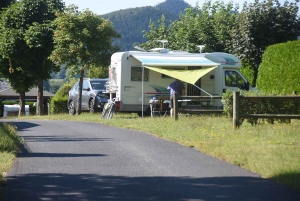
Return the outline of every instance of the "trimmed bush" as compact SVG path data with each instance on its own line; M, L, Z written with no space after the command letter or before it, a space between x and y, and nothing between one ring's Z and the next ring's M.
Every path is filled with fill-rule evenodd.
M57 114L68 113L67 102L68 98L64 97L62 98L52 98L50 104L50 113L53 114Z
M53 98L64 98L68 97L68 93L74 84L75 82L74 83L72 82L64 84L59 90L58 90Z
M268 47L263 55L262 62L259 68L257 83L257 86L259 90L266 93L287 94L292 94L294 90L300 92L300 40L277 44Z
M68 97L68 93L73 86L76 82L76 80L71 80L70 82L66 83L61 87L50 101L50 112L51 114L55 114L68 113L67 103Z

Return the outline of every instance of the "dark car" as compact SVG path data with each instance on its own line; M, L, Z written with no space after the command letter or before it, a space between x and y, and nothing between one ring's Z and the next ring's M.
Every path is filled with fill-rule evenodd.
M84 78L83 80L82 93L82 97L81 110L84 111L90 111L90 113L94 113L96 111L100 111L103 109L105 102L106 104L109 98L109 94L105 94L106 88L105 86L108 79L98 79ZM69 114L74 115L76 112L78 96L78 92L79 82L76 82L69 92L68 100L68 104L67 104L69 112Z

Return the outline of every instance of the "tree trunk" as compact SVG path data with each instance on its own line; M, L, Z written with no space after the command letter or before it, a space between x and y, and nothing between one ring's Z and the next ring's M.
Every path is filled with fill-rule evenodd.
M38 80L37 83L37 102L36 111L36 115L42 115L44 114L43 107L43 102L44 104L43 97L43 80Z
M20 103L18 104L20 104L19 111L19 116L24 116L25 114L25 92L21 92L20 95L19 99Z
M78 94L77 105L77 110L76 108L77 112L77 115L80 115L81 114L81 110L82 96L82 90L83 82L84 72L84 68L82 68L80 72L80 78L78 90Z

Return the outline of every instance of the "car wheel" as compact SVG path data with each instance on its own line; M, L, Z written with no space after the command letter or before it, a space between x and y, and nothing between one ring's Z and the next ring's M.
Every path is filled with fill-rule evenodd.
M75 108L74 101L70 101L69 104L69 113L70 115L74 115L75 113Z
M90 113L94 113L95 102L94 99L91 99L89 102L89 109Z

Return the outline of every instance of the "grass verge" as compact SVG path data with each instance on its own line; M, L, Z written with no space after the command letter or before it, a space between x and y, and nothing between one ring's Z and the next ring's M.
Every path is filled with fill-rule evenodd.
M23 117L22 118L57 120L64 120L81 121L96 122L113 126L143 131L174 142L193 148L212 156L239 166L246 169L259 174L263 177L273 179L300 191L300 120L294 120L289 124L278 123L272 124L264 124L253 126L244 122L242 126L238 129L233 129L231 121L228 118L215 116L200 116L180 117L178 121L168 117L146 118L140 118L134 114L116 114L113 119L109 120L100 119L100 114L83 114L78 116L62 115L39 116Z
M0 200L3 196L3 187L5 183L4 176L5 176L5 172L9 170L12 167L16 153L19 147L19 146L22 142L17 133L16 128L12 125L5 123L0 123Z

